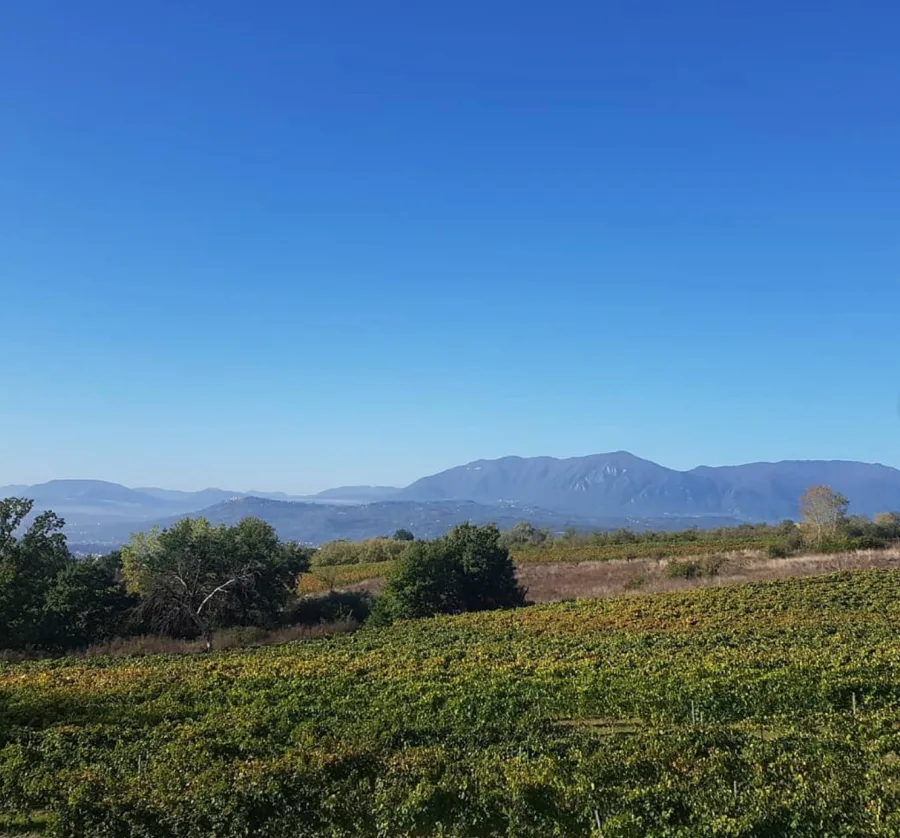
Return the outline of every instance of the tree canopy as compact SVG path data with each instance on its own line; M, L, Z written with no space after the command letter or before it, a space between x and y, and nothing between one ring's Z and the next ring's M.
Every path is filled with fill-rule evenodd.
M70 649L119 632L125 616L133 605L117 576L116 557L78 561L70 554L62 531L65 522L51 511L32 516L33 502L25 499L9 498L0 501L0 648L29 648Z
M454 613L516 607L525 604L525 590L516 582L514 566L507 549L500 544L500 531L493 525L462 524L443 537L430 542L415 542L400 560L376 605L375 619L384 622L400 618L419 618L441 613Z
M834 491L830 486L824 485L809 487L800 498L800 510L804 525L810 530L816 544L820 544L829 538L835 537L841 525L845 520L849 503L846 497Z
M213 630L222 625L264 624L274 619L291 594L297 575L309 567L309 550L296 544L280 542L272 526L256 518L245 518L233 527L213 526L204 518L186 518L164 530L135 534L122 550L124 572L129 590L141 596L143 616L157 629L174 634L200 634L210 643Z

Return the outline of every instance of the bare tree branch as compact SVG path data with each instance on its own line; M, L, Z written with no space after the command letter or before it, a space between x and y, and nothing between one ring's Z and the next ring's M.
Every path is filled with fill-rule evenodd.
M225 590L231 585L237 582L250 578L254 575L254 571L246 572L242 575L234 577L216 588L205 597L197 609L197 615L199 615L206 604L217 594Z

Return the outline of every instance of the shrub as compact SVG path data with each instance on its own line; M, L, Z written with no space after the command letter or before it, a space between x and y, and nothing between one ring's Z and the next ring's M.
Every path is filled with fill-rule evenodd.
M666 567L666 573L667 577L675 579L690 579L702 576L702 569L699 562L695 560L685 560L687 561L671 560Z
M795 525L793 529L791 530L784 536L783 541L789 552L796 552L803 549L805 545L803 534L801 529Z
M888 540L876 535L866 534L849 540L849 545L851 549L868 550L874 550L883 549L888 546Z
M701 559L700 564L704 576L717 576L722 568L727 564L728 558L720 554L711 554Z
M766 548L765 551L766 556L773 559L781 558L785 558L789 556L791 551L785 541L771 542Z
M500 545L500 531L494 525L480 526L462 524L441 538L431 542L416 542L399 561L374 609L373 620L384 623L397 619L425 617L440 613L455 613L517 607L524 604L526 591L516 582L514 566L507 549Z
M344 621L350 619L362 624L368 617L372 607L372 599L369 594L361 592L341 592L333 591L324 596L303 598L297 601L288 616L289 622L294 625L312 625Z
M718 554L714 554L700 559L678 560L670 560L666 567L666 574L669 578L678 579L688 579L717 576L724 565L727 561L726 557Z

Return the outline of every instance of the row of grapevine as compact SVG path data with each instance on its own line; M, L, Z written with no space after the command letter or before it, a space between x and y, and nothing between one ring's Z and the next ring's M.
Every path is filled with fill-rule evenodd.
M194 657L58 660L0 666L0 814L48 813L54 834L65 836L414 836L685 836L900 836L900 637L900 573L871 571L682 593L563 604L410 622L320 641Z

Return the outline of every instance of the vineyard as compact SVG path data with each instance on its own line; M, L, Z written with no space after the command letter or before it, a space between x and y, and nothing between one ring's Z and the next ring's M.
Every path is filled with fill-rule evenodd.
M333 589L353 585L373 579L379 579L389 575L396 563L392 560L383 562L317 567L310 572L301 574L298 581L298 592L303 595L317 594L326 592Z
M34 816L51 835L223 838L234 836L603 836L607 838L742 836L899 836L900 828L900 572L869 571L679 593L589 601L415 621L320 641L191 657L65 659L0 666L0 818Z

